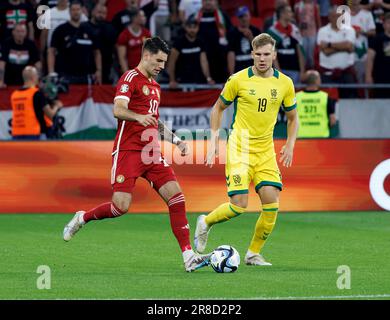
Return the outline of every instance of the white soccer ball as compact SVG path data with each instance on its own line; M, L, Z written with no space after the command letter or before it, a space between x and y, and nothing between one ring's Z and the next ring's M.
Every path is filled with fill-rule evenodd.
M210 262L212 267L216 272L221 273L225 273L234 272L237 270L240 263L240 257L238 251L230 245L221 245L214 250L210 258Z

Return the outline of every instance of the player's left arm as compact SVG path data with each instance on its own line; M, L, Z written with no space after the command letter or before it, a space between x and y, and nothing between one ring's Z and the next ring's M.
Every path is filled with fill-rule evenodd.
M292 110L285 113L287 117L287 139L286 143L282 148L280 152L281 158L280 156L279 162L284 164L282 165L286 167L291 167L293 158L293 152L297 136L298 129L299 127L299 123L297 110L296 108Z
M280 152L281 158L280 156L279 162L284 164L282 165L286 167L291 167L293 158L293 152L299 126L299 121L296 106L295 90L294 88L293 81L289 80L287 93L283 101L284 109L287 119L287 139L286 143L282 148Z
M188 146L186 142L182 140L176 135L159 119L158 122L158 129L162 140L168 141L177 146L181 152L181 155L184 156L188 154Z

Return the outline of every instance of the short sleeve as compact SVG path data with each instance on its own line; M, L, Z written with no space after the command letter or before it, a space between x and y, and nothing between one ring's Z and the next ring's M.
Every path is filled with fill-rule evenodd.
M29 51L30 55L30 59L29 63L32 64L34 64L38 62L39 60L39 53L37 48L34 42L33 41L29 41L30 45L29 44L30 49Z
M198 41L199 47L201 48L201 52L205 52L206 51L206 47L204 42L203 40L199 38Z
M333 99L328 97L327 110L328 115L336 113L335 112L336 100Z
M356 38L356 33L354 29L353 28L349 28L348 30L349 32L347 34L347 39L345 40L352 42L354 44L355 44Z
M375 23L374 18L371 12L368 12L368 16L367 27L368 30L376 30L376 26Z
M174 47L177 51L181 52L182 47L181 40L182 39L177 39L177 40L173 42L172 47L173 49Z
M0 48L0 61L5 61L6 63L8 58L9 52L8 46L4 43Z
M376 52L378 49L378 38L376 37L369 37L368 40L368 47Z
M223 102L225 105L229 105L233 102L237 95L237 82L236 77L232 76L231 75L225 84L224 88L220 96L220 98Z
M317 45L320 45L321 43L321 42L325 41L324 33L324 29L321 28L318 32L317 37Z
M62 29L60 24L54 31L52 35L51 42L49 45L49 47L52 47L58 49L60 48L60 42L62 37L61 36L61 31Z
M127 45L127 41L126 30L125 28L120 34L117 41L117 44L120 45L126 46Z
M290 111L294 110L296 107L296 102L295 91L293 83L291 79L288 79L288 86L286 94L283 100L283 110L287 112Z
M114 102L117 99L123 99L129 102L134 91L135 86L135 82L134 78L139 74L135 70L131 70L124 73L119 80L116 89L116 93L114 98Z
M44 95L41 91L38 91L34 94L33 99L34 109L36 117L40 125L42 133L43 132L45 132L46 124L44 118L44 107L48 104L46 99Z
M36 20L36 17L35 12L32 6L33 5L29 5L26 7L27 15L27 22L32 22Z

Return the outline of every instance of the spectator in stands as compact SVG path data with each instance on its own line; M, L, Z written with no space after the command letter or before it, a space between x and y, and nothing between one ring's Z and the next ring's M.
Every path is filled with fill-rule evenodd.
M106 21L107 13L107 7L101 4L97 4L92 11L91 18L90 22L87 23L92 30L95 39L98 39L99 47L100 52L102 57L102 83L107 84L111 83L110 78L111 69L113 62L113 55L115 50L116 38L116 32L112 24Z
M253 65L253 59L251 55L252 47L251 43L253 39L256 35L260 34L260 30L254 26L250 24L251 17L249 9L247 6L242 6L237 9L236 14L239 22L238 26L233 28L231 32L228 35L229 48L228 51L228 70L229 74L232 74L252 65Z
M217 0L202 0L202 9L198 12L197 17L199 24L199 37L204 40L208 60L210 63L210 69L211 77L218 83L224 83L227 79L228 75L227 64L227 51L228 47L227 34L231 30L232 26L228 16L218 8Z
M151 15L149 23L150 27L150 31L152 36L158 36L164 40L169 42L171 38L171 30L170 32L171 23L176 23L177 17L177 9L176 0L157 0L157 10Z
M296 25L292 24L293 14L291 7L288 5L283 5L278 7L277 12L278 21L269 29L266 32L272 36L276 41L277 57L275 61L275 66L292 79L294 83L300 83L304 76L305 68L305 59L301 45L302 45L302 37Z
M100 84L102 81L102 62L97 40L94 37L93 32L89 26L85 23L81 23L82 7L80 0L74 0L70 6L70 21L63 24L57 27L53 34L51 45L48 51L48 68L49 74L55 76L56 74L67 79L72 84L89 84L93 83Z
M169 85L170 88L176 88L178 83L192 83L203 84L201 83L216 84L210 75L209 64L203 43L197 36L199 29L198 22L194 15L188 18L184 26L185 34L174 43L168 61Z
M39 71L41 68L41 63L39 60L39 55L38 50L34 42L27 38L27 29L25 24L20 23L16 24L12 32L12 37L7 39L3 44L0 57L0 87L4 87L6 85L23 85L22 70L28 65L35 65Z
M67 22L70 20L69 4L69 0L57 0L56 6L45 12L45 18L49 19L49 29L41 29L40 41L41 59L43 63L47 64L47 50L51 43L53 33L58 26ZM81 22L85 22L89 20L88 19L85 14L81 14Z
M297 106L300 126L298 134L298 138L329 138L330 134L330 127L333 127L336 123L335 109L336 101L330 98L329 97L328 93L320 90L321 82L321 78L319 72L314 70L308 70L305 74L305 80L306 86L304 91L301 91L296 94Z
M383 21L384 15L388 12L390 12L390 0L362 0L361 2L361 6L372 13L376 27L376 31L377 33L381 33L384 31L383 26Z
M115 15L112 21L112 23L118 35L130 24L131 20L131 12L134 10L139 9L139 5L138 0L125 0L126 6L126 8Z
M57 5L60 0L41 0L39 3L39 5L45 5L51 8L56 7L54 6L58 6Z
M321 26L323 26L329 23L329 21L328 17L331 6L332 1L330 0L317 0L319 7L320 12Z
M333 83L350 84L355 83L354 58L354 45L356 38L354 29L345 25L344 24L343 29L339 29L337 21L341 14L337 13L337 7L333 6L329 14L329 20L330 22L319 30L317 38L317 44L320 50L319 59L319 67L323 83ZM340 97L345 98L356 97L356 90L350 89L340 89Z
M276 23L278 19L277 18L276 12L278 8L285 5L289 5L289 1L287 0L275 0L275 11L273 15L268 18L264 21L263 28L264 30L268 30L270 27Z
M366 83L370 84L375 83L383 83L390 84L390 12L387 12L384 18L383 24L384 32L379 34L374 38L369 40L369 45L366 69ZM390 98L390 89L375 89L374 92L374 97L379 98Z
M35 13L31 4L29 3L25 3L21 0L3 0L4 3L0 4L0 26L1 30L0 39L4 40L11 37L12 31L17 24L25 24L27 28L28 32L28 38L33 41L34 39L34 27Z
M294 9L296 19L300 32L302 36L302 44L303 50L305 54L306 64L306 68L314 68L314 51L316 44L316 38L318 29L321 27L321 22L318 4L313 0L301 0L295 4Z
M365 74L366 62L368 46L368 37L372 37L375 36L375 23L372 14L368 11L362 8L360 4L360 0L352 0L350 5L351 13L351 26L355 29L356 35L356 40L354 45L355 53L355 62L354 66L356 74L357 79L359 83L365 83Z
M181 0L178 7L178 12L180 21L184 24L189 17L194 14L195 14L201 9L202 5L202 0Z
M135 9L130 12L131 23L123 30L119 36L117 43L117 47L118 57L122 73L126 72L127 70L135 68L138 65L141 55L144 39L151 37L150 31L144 27L146 22L145 14L144 14L143 10Z
M13 112L12 119L12 135L14 140L39 140L42 133L47 133L53 125L52 120L62 105L61 101L56 101L53 106L50 106L46 100L44 94L37 88L39 79L37 68L30 66L26 66L22 72L23 80L23 88L14 91L11 95L11 104Z

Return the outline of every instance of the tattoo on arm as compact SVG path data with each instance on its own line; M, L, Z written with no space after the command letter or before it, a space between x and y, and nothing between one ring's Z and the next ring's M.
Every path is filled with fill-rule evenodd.
M177 136L160 120L158 120L158 128L160 136L162 140L168 141L172 143L175 136L176 138Z

